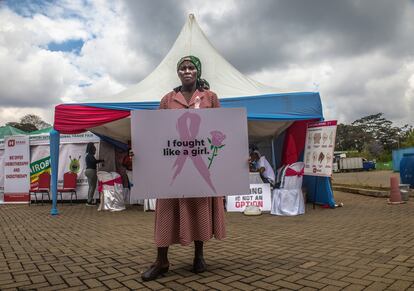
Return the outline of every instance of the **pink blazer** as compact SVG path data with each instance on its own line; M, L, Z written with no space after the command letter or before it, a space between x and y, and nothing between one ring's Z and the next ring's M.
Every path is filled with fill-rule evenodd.
M206 90L200 91L197 89L191 98L188 104L181 92L172 91L167 94L162 98L159 108L162 109L177 109L194 108L196 103L197 97L201 98L200 99L199 104L199 108L216 108L220 107L220 103L216 94L210 90Z

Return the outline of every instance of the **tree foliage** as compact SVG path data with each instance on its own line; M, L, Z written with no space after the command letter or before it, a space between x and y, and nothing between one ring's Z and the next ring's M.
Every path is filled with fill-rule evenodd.
M337 128L336 150L345 151L350 151L355 150L372 158L378 158L384 155L390 154L392 150L405 146L414 145L414 135L412 126L406 125L399 127L393 125L392 121L386 119L383 113L376 113L378 114L369 115L356 120L350 124L339 124Z
M51 126L51 125L42 120L39 116L32 114L27 114L20 119L19 122L9 122L5 124L17 128L27 132L35 131L37 130L46 128Z
M407 132L406 137L402 140L401 145L403 148L408 147L414 147L414 129L412 128L410 128Z

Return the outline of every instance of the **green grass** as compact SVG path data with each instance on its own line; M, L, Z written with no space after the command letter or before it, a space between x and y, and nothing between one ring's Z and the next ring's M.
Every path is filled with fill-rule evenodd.
M390 162L377 162L376 165L376 169L379 170L392 170L392 161L388 161Z

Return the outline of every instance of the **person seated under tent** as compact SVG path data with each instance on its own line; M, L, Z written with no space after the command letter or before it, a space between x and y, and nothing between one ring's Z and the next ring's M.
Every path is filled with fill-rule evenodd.
M254 150L250 155L250 162L251 166L250 167L252 171L254 171L259 172L262 179L264 183L269 183L273 188L273 186L275 182L275 174L270 164L267 160L264 155L262 156L258 150Z

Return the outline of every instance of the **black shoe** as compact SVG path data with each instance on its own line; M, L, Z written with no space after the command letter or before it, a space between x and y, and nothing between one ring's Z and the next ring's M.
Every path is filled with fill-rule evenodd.
M199 273L203 273L207 268L204 258L200 257L202 258L194 258L193 265L193 267L192 271L197 274Z
M167 267L161 267L155 264L148 269L148 270L143 273L141 277L143 281L149 281L157 279L157 278L163 274L168 272L169 268L169 264Z

